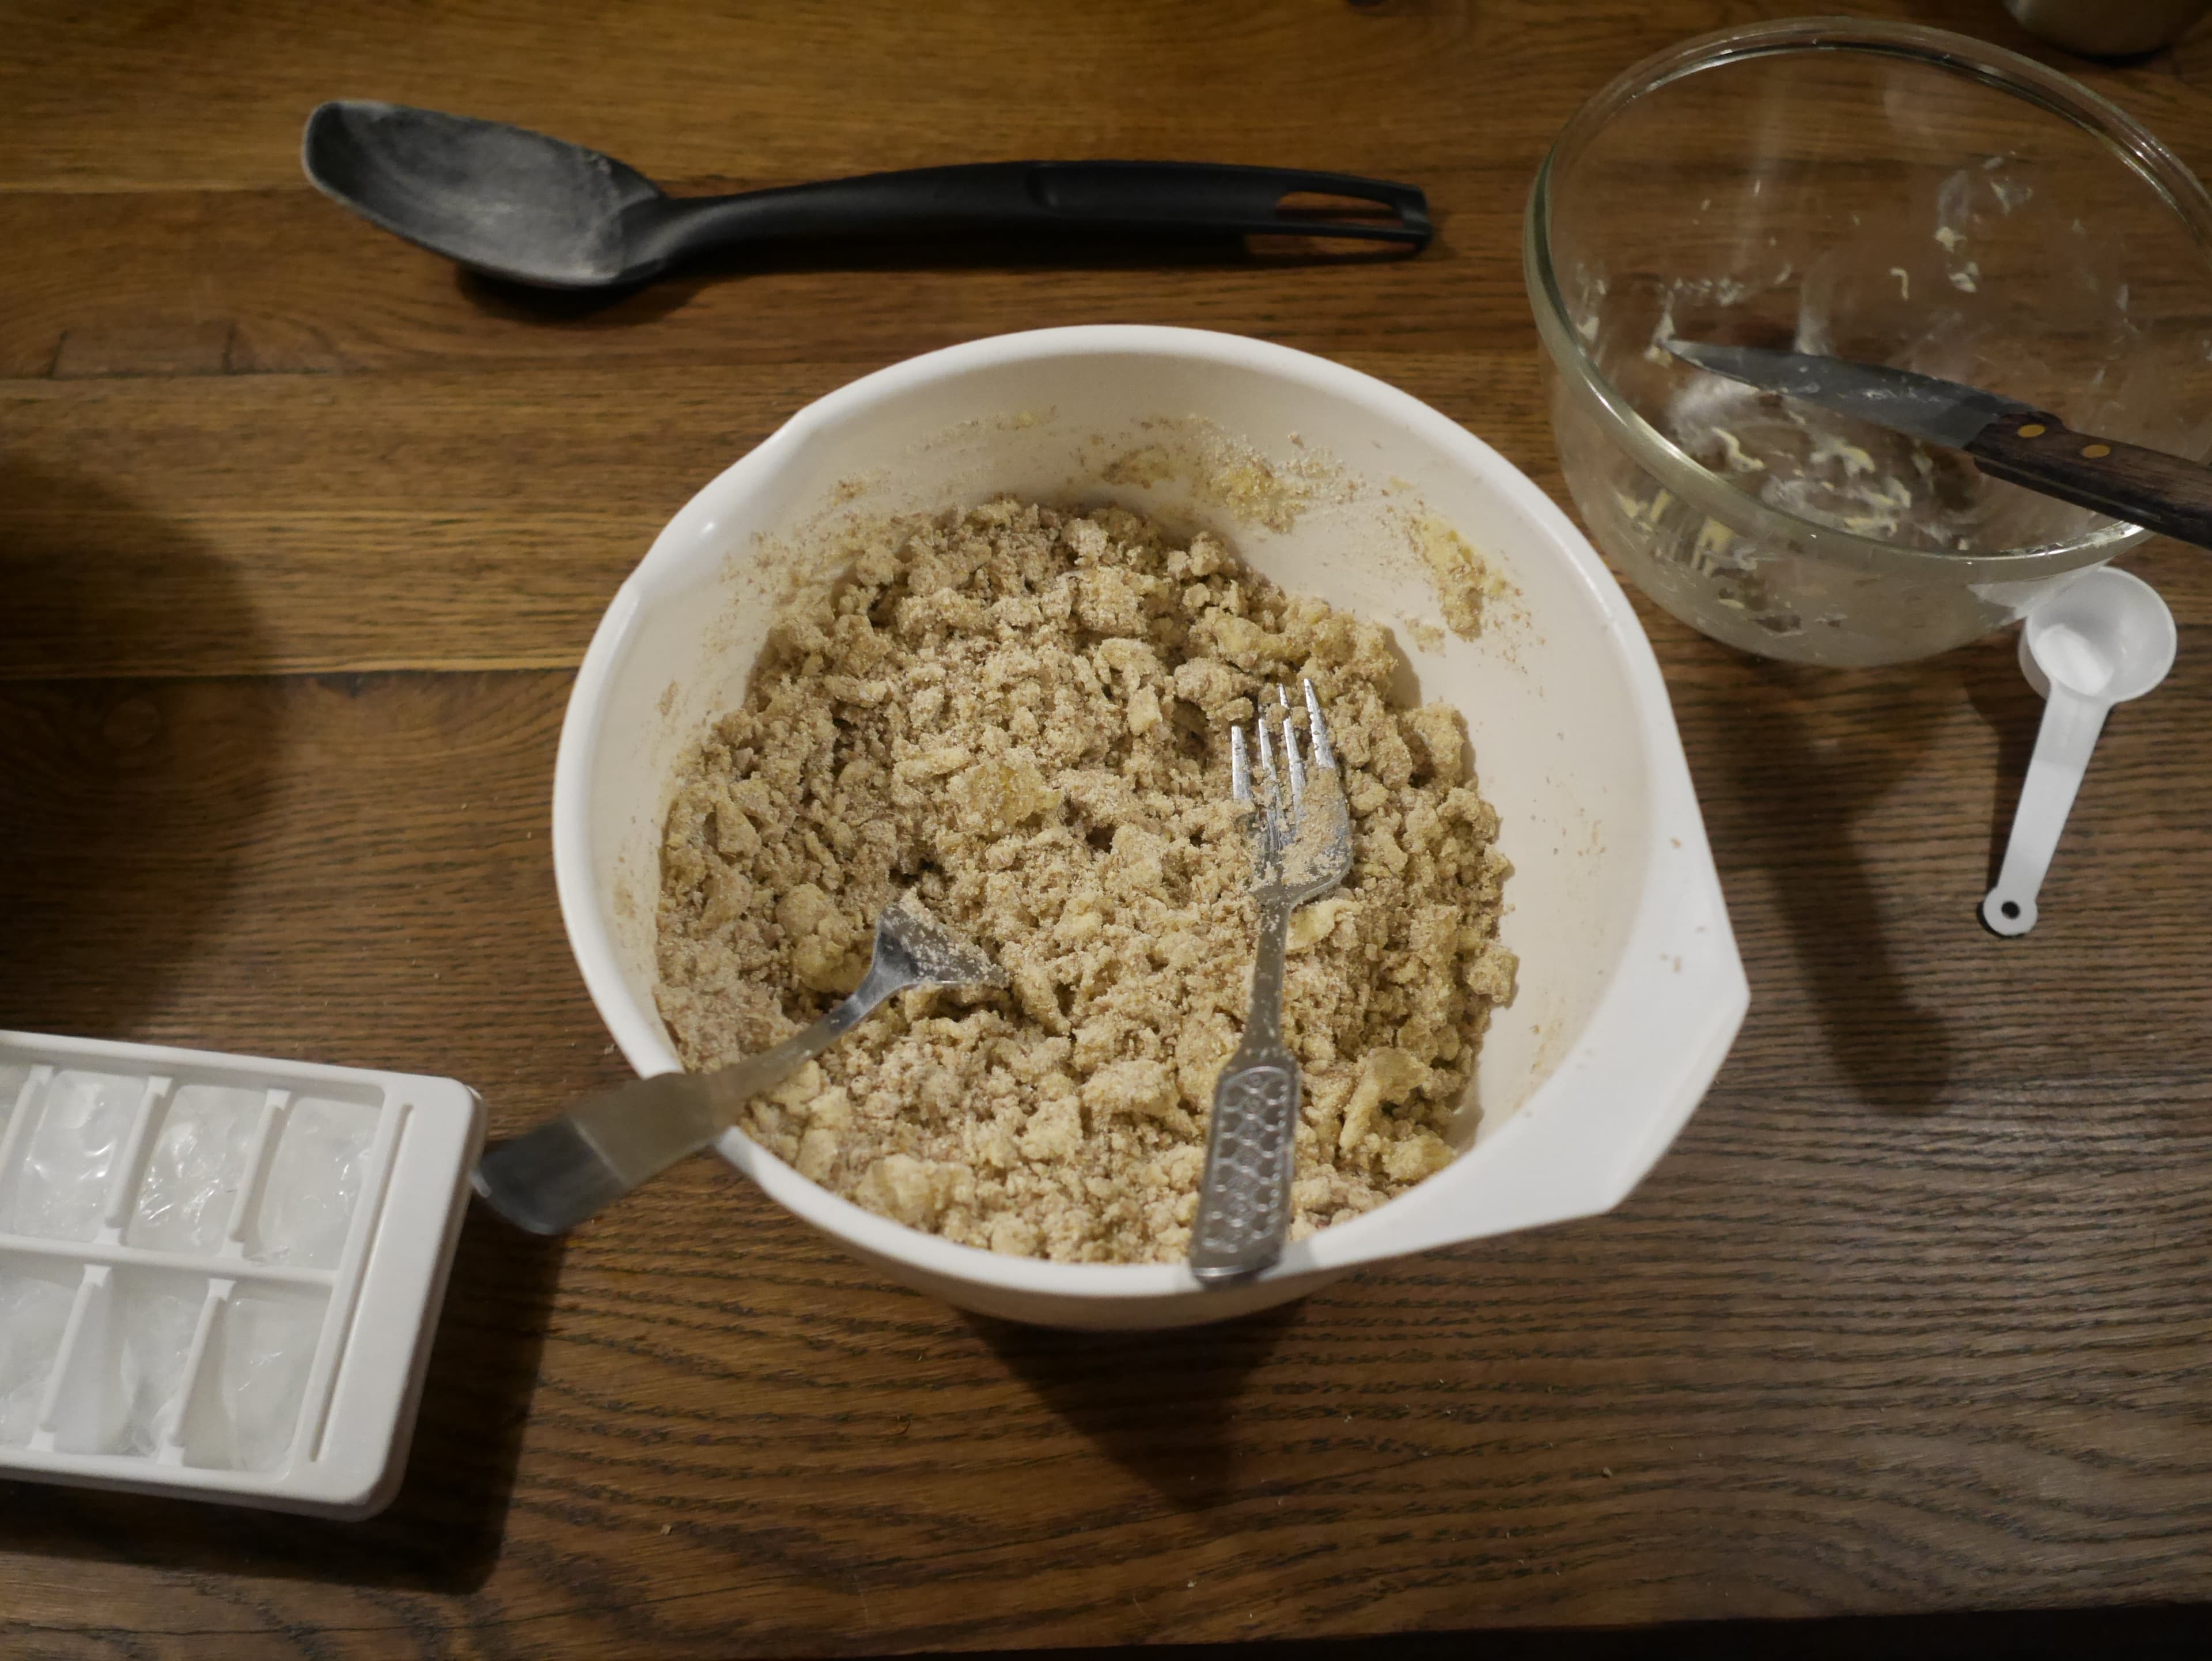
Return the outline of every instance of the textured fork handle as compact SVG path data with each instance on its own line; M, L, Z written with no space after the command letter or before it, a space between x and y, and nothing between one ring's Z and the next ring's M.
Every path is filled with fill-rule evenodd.
M1301 1092L1301 1069L1280 1037L1285 939L1290 906L1279 893L1262 897L1250 1007L1243 1039L1218 1078L1209 1127L1206 1162L1188 1258L1195 1278L1207 1284L1231 1282L1265 1269L1279 1259L1288 1230Z

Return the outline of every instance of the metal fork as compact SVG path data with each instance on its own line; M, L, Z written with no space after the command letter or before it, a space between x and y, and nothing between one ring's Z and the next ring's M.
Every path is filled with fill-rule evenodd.
M857 989L808 1027L771 1049L710 1072L665 1074L592 1092L555 1119L486 1151L471 1178L477 1192L502 1216L529 1232L549 1235L570 1230L677 1160L708 1146L734 1122L744 1102L787 1077L897 993L918 988L1005 985L1007 976L972 941L893 901L878 916L872 964Z
M1254 721L1259 769L1256 793L1243 726L1231 728L1232 794L1251 807L1255 897L1260 916L1249 1007L1242 1041L1218 1078L1209 1127L1206 1162L1187 1261L1203 1283L1226 1283L1261 1271L1278 1260L1287 1233L1301 1093L1300 1067L1280 1036L1284 964L1289 917L1297 908L1336 887L1351 870L1352 856L1348 808L1319 701L1310 680L1302 683L1312 765L1302 754L1287 692L1276 687L1279 739L1272 734L1264 698Z

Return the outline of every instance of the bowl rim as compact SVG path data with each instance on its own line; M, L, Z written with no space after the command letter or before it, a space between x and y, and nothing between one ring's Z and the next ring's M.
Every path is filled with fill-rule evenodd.
M1882 19L1815 16L1749 23L1717 29L1678 43L1629 66L1579 107L1549 147L1532 183L1523 217L1523 278L1547 359L1557 374L1644 466L1678 495L1758 534L1802 545L1827 559L1875 569L1920 565L1966 582L2031 580L2111 558L2146 538L2149 532L2118 521L2072 540L1969 554L1906 547L1812 520L1753 497L1698 462L1638 411L1595 362L1573 324L1551 254L1550 228L1557 174L1622 108L1687 76L1759 59L1821 52L1853 52L1909 60L2019 98L2088 133L2154 191L2207 255L2208 275L2212 275L2212 194L2174 153L2125 110L2074 78L2015 52L1952 31Z
M1012 362L1093 356L1152 356L1212 362L1301 382L1408 429L1484 478L1540 528L1585 592L1620 657L1652 799L1642 897L1612 977L1587 1019L1595 1031L1644 990L1699 995L1699 1028L1685 1031L1652 1093L1662 1098L1634 1146L1589 1163L1585 1192L1569 1208L1471 1232L1480 1235L1603 1210L1618 1202L1667 1147L1702 1096L1741 1024L1749 996L1659 665L1626 595L1582 532L1533 481L1461 424L1389 383L1315 355L1248 337L1164 326L1108 324L1058 327L983 338L901 361L843 385L810 404L696 492L663 529L608 605L580 670L563 718L554 775L552 841L557 895L573 952L594 1005L628 1061L644 1076L681 1067L672 1050L630 996L599 901L590 827L589 769L609 685L656 581L689 560L704 529L818 435L879 401ZM879 1216L816 1183L734 1128L716 1148L781 1205L866 1257L993 1293L1073 1303L1212 1296L1182 1263L1069 1263L1008 1256L946 1240ZM1541 1120L1544 1098L1566 1089L1583 1051L1559 1062L1497 1131L1435 1176L1375 1211L1291 1243L1260 1282L1316 1276L1469 1237L1437 1203L1454 1174L1492 1164ZM1707 957L1665 980L1662 948L1695 927Z

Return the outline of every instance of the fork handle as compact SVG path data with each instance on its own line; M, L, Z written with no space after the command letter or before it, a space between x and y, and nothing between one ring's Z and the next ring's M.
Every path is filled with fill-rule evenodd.
M486 1150L472 1176L475 1190L502 1217L531 1232L556 1235L574 1228L644 1181L720 1138L744 1101L791 1074L912 980L872 968L860 988L805 1030L771 1049L704 1074L674 1071L591 1092L556 1118Z
M1250 1003L1243 1039L1217 1079L1208 1133L1207 1156L1188 1259L1194 1277L1206 1285L1233 1281L1266 1269L1279 1257L1288 1231L1302 1087L1299 1064L1280 1038L1285 940L1290 907L1279 900L1262 900Z

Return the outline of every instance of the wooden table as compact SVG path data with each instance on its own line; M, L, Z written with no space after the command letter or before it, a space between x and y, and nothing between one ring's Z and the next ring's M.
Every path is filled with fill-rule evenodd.
M2130 561L2171 598L2185 638L2167 687L2114 719L2030 938L2000 943L1972 919L2039 713L2004 639L1884 672L1811 672L1746 660L1650 612L1754 989L1736 1051L1678 1146L1617 1214L1396 1263L1261 1319L1164 1338L1091 1339L994 1325L884 1285L703 1159L562 1245L469 1221L401 1500L368 1526L0 1484L0 1652L31 1655L554 1657L861 1652L2172 1603L2212 1598L2212 565L2165 544ZM1523 194L1548 135L1616 70L1685 33L1790 8L1737 0L1072 5L538 7L483 1L433 8L11 4L0 25L0 997L7 1025L461 1075L512 1130L620 1070L563 944L547 855L550 770L571 672L613 587L688 494L811 398L909 353L1023 326L1131 319L1249 332L1385 376L1466 423L1557 493L1517 253ZM316 100L351 94L500 116L597 145L688 190L764 185L923 161L1033 155L1200 157L1328 167L1424 183L1442 233L1420 259L1366 268L871 252L865 269L780 259L607 301L517 298L365 227L302 184L296 139ZM2142 64L2081 72L2200 165L2212 161L2212 34ZM2024 40L1990 0L1864 6Z

